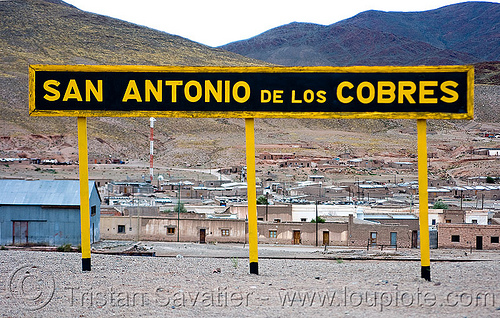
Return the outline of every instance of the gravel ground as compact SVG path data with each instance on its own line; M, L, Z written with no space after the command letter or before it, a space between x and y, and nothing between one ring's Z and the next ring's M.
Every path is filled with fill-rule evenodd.
M159 243L147 243L147 247L174 257L151 257L92 254L92 271L81 272L81 255L77 253L66 253L8 250L0 250L0 317L151 317L166 316L187 317L260 317L319 316L420 317L424 315L431 317L500 317L500 284L498 278L500 265L498 253L474 251L474 256L463 256L460 262L446 260L457 260L465 251L432 251L431 258L438 260L431 264L432 282L420 279L420 263L411 259L418 251L398 251L392 260L347 260L337 256L350 254L344 249L330 249L329 254L320 253L316 247L301 247L295 250L291 247L259 246L259 275L249 274L248 258L238 258L243 247L239 245L210 245ZM110 243L107 248L119 248ZM358 249L353 255L363 253ZM294 259L283 258L291 255Z

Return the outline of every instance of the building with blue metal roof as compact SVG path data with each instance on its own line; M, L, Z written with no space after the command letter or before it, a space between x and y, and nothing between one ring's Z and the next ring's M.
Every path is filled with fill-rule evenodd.
M80 211L80 189L78 180L0 180L0 245L45 244L55 246L70 244L76 246L81 244ZM100 208L101 200L95 182L89 181L90 221L90 235L91 243L99 241L100 237Z

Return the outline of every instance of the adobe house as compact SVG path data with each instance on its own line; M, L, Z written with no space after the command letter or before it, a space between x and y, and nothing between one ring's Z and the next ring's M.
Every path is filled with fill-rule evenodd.
M415 168L415 164L411 162L389 162L389 166L392 168L401 169L413 169Z
M281 204L279 205L257 205L257 215L258 221L268 221L273 222L273 220L279 220L276 222L283 222L292 221L292 205ZM235 204L230 207L230 213L235 215L239 219L248 219L248 206L241 204Z
M446 223L461 224L466 223L487 225L489 222L489 218L490 212L487 210L470 210L448 209L429 209L429 225L435 226L441 223Z
M26 158L0 158L0 163L3 164L7 165L14 164L26 164L24 165L30 164L30 159Z
M461 210L449 209L451 210L445 209L432 209L432 208L428 210L428 224L431 226L435 226L441 223L464 223L465 219L465 211Z
M218 171L222 174L230 175L231 174L239 174L242 172L243 168L242 166L231 166L233 167L222 168Z
M35 244L44 244L54 246L69 244L76 246L81 245L80 208L80 188L78 180L0 180L0 245ZM90 215L90 239L92 243L100 240L100 208L101 200L95 182L90 181L88 185L89 189Z
M264 160L283 160L294 159L296 158L295 153L277 153L263 152L258 155L258 157L259 159Z
M395 189L389 189L386 185L370 183L371 184L361 184L357 183L351 187L351 191L356 197L360 197L362 201L363 200L375 199L377 198L382 199L392 195Z
M288 222L292 221L292 205L257 205L257 217L259 221L266 221L279 223L280 222ZM247 212L246 205L245 207L245 213Z
M316 224L309 222L295 222L275 223L267 222L258 224L258 239L259 243L270 244L303 245L316 245ZM346 222L329 222L327 223L318 223L318 245L330 245L343 246L347 245L348 239L348 226Z
M447 210L443 210L442 217L442 219L438 220L438 223L453 223L458 224L465 223L465 212L464 210L454 209L445 209Z
M277 160L278 167L282 168L285 167L310 168L312 164L312 159L304 158L295 158L291 159L287 159Z
M164 216L103 216L101 223L102 239L119 240L142 240L176 242L194 242L203 243L220 242L231 243L245 243L246 222L245 219L238 219L218 218L210 219L202 217L193 213L180 213L181 218L177 219L177 213L171 213Z
M149 183L143 182L111 182L107 185L109 193L120 194L150 194L154 192L153 186Z
M374 214L364 214L362 219L387 225L404 225L408 226L408 229L411 234L411 248L418 248L418 234L420 229L419 226L419 221L418 217L413 214L409 213L380 213Z
M212 243L210 242L243 243L248 242L248 225L246 220L230 216L214 218L206 218L186 213L181 213L179 220L175 212L164 216L119 216L103 215L101 222L102 239L121 240L148 240L155 241ZM310 245L315 245L317 236L318 245L352 246L365 247L369 244L374 247L391 245L401 247L411 247L410 231L408 225L392 224L381 224L355 219L350 215L336 221L323 223L295 222L286 220L258 221L258 241L265 244ZM273 217L286 214L286 208L283 207L272 212Z
M440 223L442 224L438 224L438 248L457 248L461 249L492 250L500 250L500 225L463 224Z
M355 219L353 215L349 215L348 224L348 246L365 246L369 245L375 247L382 245L388 245L406 248L412 247L412 235L408 225L394 224L379 224L363 220Z

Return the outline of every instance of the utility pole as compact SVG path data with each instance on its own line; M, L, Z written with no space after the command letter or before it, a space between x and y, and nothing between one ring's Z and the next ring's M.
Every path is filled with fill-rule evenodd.
M150 179L151 185L153 182L153 148L153 137L154 123L156 120L155 118L151 117L150 120L150 172Z
M460 210L463 210L463 190L460 190Z
M315 208L316 216L315 224L316 230L316 246L318 246L318 202L316 199L316 210Z
M268 220L268 204L269 206L268 197L269 193L266 193L266 209L265 211L266 215L265 219L267 223Z
M179 187L178 192L179 196L177 204L178 206L177 210L178 214L177 223L177 242L180 242L180 218L181 200L181 181L179 181L178 185Z

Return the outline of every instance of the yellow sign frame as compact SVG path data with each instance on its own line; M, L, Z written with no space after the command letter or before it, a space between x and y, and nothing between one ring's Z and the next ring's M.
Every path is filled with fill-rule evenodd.
M142 66L122 65L118 66L102 65L29 65L29 111L31 116L99 117L165 117L188 118L327 118L404 119L473 119L474 81L474 70L473 66L374 66L330 67L193 67L163 66ZM347 74L381 74L406 73L418 75L428 73L443 73L458 72L467 74L467 81L466 112L457 113L435 112L392 112L370 111L355 112L303 111L292 112L284 111L174 111L167 110L157 111L130 110L126 111L106 110L73 110L69 109L53 110L41 110L36 107L35 85L37 72L70 72L79 73L83 72L140 73L190 73L195 74L206 73L245 73L250 74L254 73L271 74L287 73L320 74L330 73Z
M30 65L29 70L29 110L31 116L54 116L77 117L79 146L81 205L82 259L82 271L91 270L90 249L88 187L87 117L137 117L232 118L245 118L248 197L248 214L250 274L258 274L258 245L255 176L255 151L254 118L323 118L416 119L418 135L418 168L420 212L420 226L421 277L430 281L430 252L428 227L427 158L426 119L473 119L474 99L474 66L429 66L407 67L386 66L374 67L361 66L347 67L185 67L163 66L114 66ZM129 110L125 111L107 110L36 109L36 73L38 72L67 72L162 73L207 73L261 73L265 74L280 73L341 73L362 73L367 74L390 73L407 73L414 74L425 73L466 73L466 87L465 91L466 111L454 112L389 112L370 111L356 112L330 112L298 111L291 112L257 111L148 111ZM463 80L463 74L459 77Z

